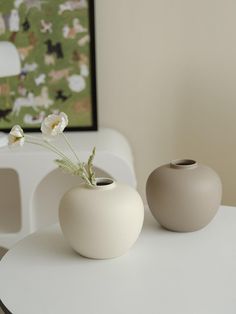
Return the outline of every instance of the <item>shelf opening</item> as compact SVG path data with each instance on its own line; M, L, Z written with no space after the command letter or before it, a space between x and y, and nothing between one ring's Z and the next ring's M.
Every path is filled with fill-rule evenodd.
M20 190L19 177L17 172L13 169L3 168L5 169L0 169L0 234L5 233L15 233L20 231L21 227L21 203Z

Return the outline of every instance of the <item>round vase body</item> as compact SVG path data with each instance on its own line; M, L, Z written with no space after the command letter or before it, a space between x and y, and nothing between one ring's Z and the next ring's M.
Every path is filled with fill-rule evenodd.
M89 258L100 259L104 259L116 257L125 254L138 238L142 228L144 216L144 209L142 200L138 192L129 186L115 182L110 179L100 179L100 181L109 180L110 184L91 187L83 183L78 187L66 192L61 201L59 209L59 219L62 231L70 246L81 255Z
M193 160L178 160L162 166L153 171L148 178L146 186L146 194L149 207L156 220L165 228L173 231L184 232L194 231L202 228L208 224L214 217L221 203L222 191L222 185L219 176L210 168L204 165L199 164Z

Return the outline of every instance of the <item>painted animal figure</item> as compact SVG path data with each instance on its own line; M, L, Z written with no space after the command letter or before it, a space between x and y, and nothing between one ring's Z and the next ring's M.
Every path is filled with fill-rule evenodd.
M62 46L60 42L58 42L55 44L52 43L52 40L48 39L45 43L47 46L47 54L52 55L50 54L55 54L57 58L62 58L64 57L62 49Z
M87 1L85 0L76 0L72 1L67 1L64 3L59 5L59 13L58 11L59 15L60 15L66 11L72 11L80 9L87 8L88 4L87 6Z
M18 11L19 10L13 9L12 8L11 13L9 19L9 30L12 32L18 32L20 29L20 19Z
M26 78L27 74L27 73L22 72L19 74L19 78L20 82L24 82Z
M38 64L34 62L35 63L27 63L22 67L21 72L21 73L25 73L26 74L30 72L34 72L38 67Z
M53 55L48 55L47 53L44 57L44 61L46 65L55 65L55 59Z
M23 31L25 31L25 32L29 30L31 26L29 21L27 17L26 17L24 22L22 23Z
M44 86L41 91L41 94L40 95L35 97L34 100L34 105L37 107L41 106L45 108L46 109L48 109L49 106L53 105L53 101L49 98L48 92L48 88L45 86Z
M36 85L38 86L45 83L46 75L47 74L41 73L39 76L34 79Z
M88 65L84 63L80 63L80 75L84 77L88 77L89 73L89 69Z
M46 115L45 111L41 111L38 115L34 115L28 114L25 115L23 121L24 119L24 123L27 124L34 125L41 124Z
M74 18L73 21L73 25L74 26L70 27L66 24L63 28L62 33L63 31L63 37L65 38L69 38L74 39L78 33L87 32L87 29L83 27L80 23L80 20L78 18Z
M53 104L53 102L49 97L48 93L48 89L45 85L41 90L41 94L38 96L34 96L34 94L32 93L30 93L26 96L28 97L21 97L16 99L14 103L13 110L13 115L14 113L17 117L18 116L21 109L21 108L25 107L32 108L36 111L38 111L38 107L42 107L46 109Z
M27 90L24 86L23 84L19 84L18 86L18 90L17 88L19 95L20 95L24 97L27 95Z
M69 76L70 69L68 68L64 68L66 69L58 70L59 71L54 70L50 71L48 75L51 79L50 83L54 83L61 79L66 78Z
M29 93L26 97L22 97L16 98L14 103L12 113L17 116L18 116L20 111L22 107L32 107L34 110L34 95L33 93Z
M64 102L71 96L68 96L64 95L64 91L62 90L58 90L56 95L55 100L62 100Z
M73 27L76 32L77 33L81 33L86 32L89 30L83 26L82 25L79 19L80 18L74 18L73 21Z
M86 35L78 40L78 45L81 47L85 46L88 42L89 44L90 38L90 37L87 33Z
M52 22L46 22L45 20L41 20L40 23L41 23L41 27L40 31L43 33L52 33Z
M89 60L87 56L85 54L79 53L79 51L74 50L73 52L72 59L73 61L78 63L78 66L80 70L80 75L87 77L89 74Z
M84 54L80 54L79 62L82 64L87 64L88 65L89 64L89 60L88 56Z
M6 121L6 122L10 122L10 121L7 117L11 112L13 110L9 109L0 109L0 119L2 119Z
M65 24L62 30L62 34L64 38L75 38L75 33L71 34L70 32L70 28L67 23L66 26Z
M24 61L34 47L32 45L25 47L17 48L20 56L21 60Z

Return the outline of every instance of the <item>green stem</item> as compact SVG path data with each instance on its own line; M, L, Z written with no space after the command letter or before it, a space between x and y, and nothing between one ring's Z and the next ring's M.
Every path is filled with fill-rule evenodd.
M41 142L43 141L37 137L33 136L27 134L27 137L25 134L25 137L38 141L42 141Z
M63 133L62 134L64 138L64 139L72 152L79 163L81 164L81 162L78 156L73 148L73 147L70 142L66 135Z
M66 159L66 160L70 165L73 168L71 169L77 170L76 166L72 163L68 157L62 153L55 147L52 145L47 145L48 143L37 142L31 141L26 138L26 142L28 142L28 143L40 146L50 150L56 154L60 157Z
M48 148L51 149L49 148L53 149L59 153L57 154L59 154L64 158L68 160L69 160L69 157L68 157L57 148L56 146L45 140L44 141L44 145L47 145Z
M86 177L87 178L89 178L88 172L87 171L83 164L80 160L69 140L67 136L63 133L62 134L71 151L74 155L78 162L82 167L83 170ZM88 179L90 183L91 183L89 179Z
M93 186L93 185L90 181L86 176L81 177L85 180L88 185Z
M47 142L44 142L45 147L52 150L53 151L66 160L70 165L74 171L78 170L77 166L63 153L55 146L52 144L46 141ZM81 166L79 163L79 167Z
M52 144L48 141L44 139L42 140L37 137L29 135L25 136L25 138L30 139L37 142L34 143L37 144L35 143L40 144L41 144L41 146L52 150L53 149L54 153L56 150L56 152L61 155L60 156L66 159L69 159L66 155L61 152L56 146ZM31 143L33 143L32 141Z
M55 150L49 147L43 143L41 143L29 140L26 138L26 142L32 144L40 146L44 148L50 149L51 151L55 153L61 157L63 157L62 154Z
M78 169L76 165L63 153L54 145L49 142L45 140L42 141L36 137L28 135L24 137L26 141L27 142L31 144L37 145L50 150L65 160L72 169L73 171L77 171ZM89 186L93 185L89 178L88 174L85 167L84 167L83 163L81 163L78 157L74 151L71 145L67 142L70 148L77 157L78 165L83 170L83 174L82 179L84 179Z

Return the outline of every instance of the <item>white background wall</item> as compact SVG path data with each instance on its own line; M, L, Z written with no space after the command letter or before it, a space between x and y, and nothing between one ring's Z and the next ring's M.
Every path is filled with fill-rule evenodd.
M214 168L221 176L224 188L224 204L236 204L235 182L236 174L236 0L137 0L96 0L97 66L99 117L100 125L116 128L127 136L133 148L140 191L144 196L146 178L154 168L172 159L184 157L193 158Z

